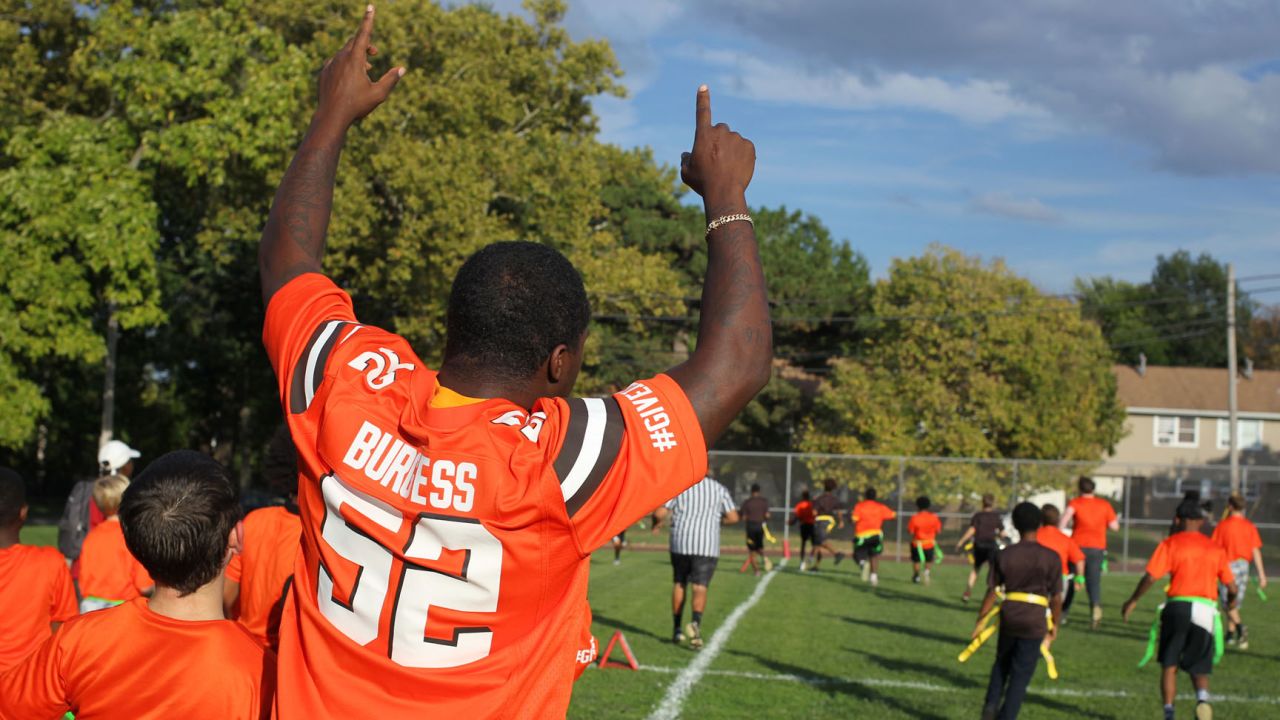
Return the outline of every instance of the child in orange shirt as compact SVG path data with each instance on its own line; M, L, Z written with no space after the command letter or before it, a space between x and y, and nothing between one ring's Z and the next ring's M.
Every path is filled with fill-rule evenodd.
M1248 649L1248 638L1247 631L1241 620L1239 606L1243 602L1249 576L1249 565L1252 560L1258 572L1260 588L1265 589L1268 583L1261 552L1262 542L1256 526L1244 516L1245 500L1241 494L1235 492L1228 498L1229 514L1213 531L1211 539L1226 551L1231 570L1235 579L1236 608L1228 608L1227 640L1242 649ZM1220 590L1220 602L1227 609L1227 589L1223 586Z
M15 470L0 467L0 617L4 618L4 631L0 633L0 673L15 665L32 652L63 623L77 616L75 591L69 571L63 557L56 549L23 545L19 541L19 532L27 517L28 510L23 479Z
M158 458L128 487L120 507L120 525L129 548L155 579L155 594L70 620L25 661L0 676L0 718L54 718L72 711L78 720L130 717L180 717L189 720L259 720L270 716L275 684L275 658L236 623L224 619L222 606L223 570L238 546L242 530L234 486L224 468L209 457L190 451L177 451Z
M930 585L930 566L939 559L935 539L942 529L941 522L937 515L929 511L932 502L928 496L921 496L916 499L917 512L908 523L908 530L912 536L913 582L918 583L922 581L926 585Z
M297 502L298 476L295 447L286 426L276 433L268 449L263 471L266 486L285 501L283 505L260 508L248 514L244 521L243 549L231 559L227 568L224 598L227 617L236 619L262 643L273 649L278 648L278 632L284 596L292 577L302 531Z
M864 499L855 506L851 513L851 518L855 525L854 557L861 567L861 576L864 581L869 581L872 586L878 586L878 574L879 556L883 550L883 522L896 518L896 513L891 509L877 500L877 490L873 487L867 487L863 495Z
M129 478L116 474L99 478L93 486L93 501L107 518L86 536L80 555L80 612L85 613L117 605L142 595L150 595L153 583L147 572L128 550L119 520L118 511L122 497L129 484Z

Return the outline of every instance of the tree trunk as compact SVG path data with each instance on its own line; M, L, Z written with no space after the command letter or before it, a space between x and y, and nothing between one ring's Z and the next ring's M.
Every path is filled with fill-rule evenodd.
M99 442L100 448L112 439L114 434L114 408L117 349L119 337L119 327L114 305L109 303L106 330L107 351L104 367L101 426Z

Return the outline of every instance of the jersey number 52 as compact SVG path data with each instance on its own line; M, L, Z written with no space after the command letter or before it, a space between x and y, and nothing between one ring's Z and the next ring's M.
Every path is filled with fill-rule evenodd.
M426 638L428 608L433 605L461 612L488 613L497 611L503 553L502 543L477 521L426 513L418 515L403 553L404 561L397 578L392 578L393 556L388 549L346 521L340 512L343 505L391 533L397 533L406 519L399 511L347 485L331 473L320 481L327 512L321 528L321 539L339 555L360 567L350 588L335 588L334 577L321 560L317 588L318 608L331 624L354 642L363 646L377 639L382 610L393 579L395 603L389 629L388 652L391 660L402 666L420 668L453 668L473 663L490 655L493 633L487 626L456 627L450 640ZM467 558L458 576L414 562L438 561L444 550L467 552Z

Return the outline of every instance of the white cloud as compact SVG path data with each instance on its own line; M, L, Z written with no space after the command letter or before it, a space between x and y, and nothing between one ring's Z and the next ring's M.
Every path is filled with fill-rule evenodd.
M1060 213L1036 198L1021 198L998 192L988 192L976 196L971 199L969 207L971 211L1019 220L1046 223L1056 223L1062 220Z

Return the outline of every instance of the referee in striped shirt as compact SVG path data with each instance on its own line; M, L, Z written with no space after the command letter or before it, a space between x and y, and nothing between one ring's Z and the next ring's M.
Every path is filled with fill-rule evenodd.
M700 624L706 604L708 587L715 570L720 552L720 526L739 522L739 514L730 492L720 483L708 476L654 511L654 531L669 517L671 522L670 549L674 585L672 597L673 619L673 642L680 643L687 638L694 649L703 647ZM692 585L692 618L682 634L681 627L687 585Z

